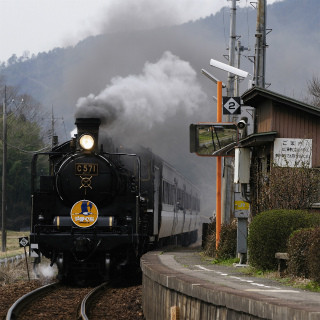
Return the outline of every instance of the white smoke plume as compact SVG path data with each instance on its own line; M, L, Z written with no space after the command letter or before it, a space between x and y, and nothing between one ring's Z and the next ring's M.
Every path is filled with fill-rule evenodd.
M177 114L187 116L192 115L206 99L206 95L201 88L196 77L196 73L189 63L167 51L162 56L158 62L154 63L146 62L144 66L143 71L140 75L130 75L126 77L116 77L111 80L111 84L109 85L97 95L90 94L89 96L80 98L77 103L77 108L76 117L97 117L101 118L103 127L108 128L109 135L116 134L119 138L119 135L126 134L133 131L135 134L147 132L156 124L160 124L164 122Z
M41 276L46 279L51 279L56 276L57 272L57 267L58 266L54 265L52 267L48 264L47 263L43 263L39 265L39 270L38 270Z

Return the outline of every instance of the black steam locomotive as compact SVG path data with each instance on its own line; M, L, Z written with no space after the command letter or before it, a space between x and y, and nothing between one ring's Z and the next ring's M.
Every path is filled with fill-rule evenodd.
M85 282L95 279L102 280L110 277L111 272L120 269L134 270L138 266L141 255L152 248L169 240L187 245L196 241L199 224L199 213L200 207L199 190L168 164L154 154L148 149L142 148L136 153L116 151L109 142L106 147L98 144L98 138L100 119L92 118L77 118L76 122L78 134L72 140L53 147L51 151L34 155L32 162L31 255L36 257L35 261L39 263L41 254L51 260L51 265L56 264L58 268L58 277L63 280L78 282ZM44 162L49 161L49 171L44 173Z

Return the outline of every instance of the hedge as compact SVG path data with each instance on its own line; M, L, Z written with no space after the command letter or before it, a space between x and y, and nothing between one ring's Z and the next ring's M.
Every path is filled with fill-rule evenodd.
M311 234L310 244L307 257L308 269L309 269L310 279L311 279L319 283L320 283L320 255L319 251L320 245L320 227L316 228L315 228Z
M320 255L319 251L320 243L320 226L315 228L302 229L293 233L290 237L288 244L288 252L289 256L288 267L288 273L294 276L303 277L308 278L320 283Z
M288 273L294 276L309 278L308 255L311 235L314 229L310 228L306 229L301 229L293 232L289 239L288 244L288 255L289 253L288 270L287 268Z
M275 252L287 252L287 243L290 235L296 230L320 225L320 215L303 210L285 210L271 210L260 213L254 217L249 227L248 241L249 263L254 267L264 270L277 270L277 261L275 257Z

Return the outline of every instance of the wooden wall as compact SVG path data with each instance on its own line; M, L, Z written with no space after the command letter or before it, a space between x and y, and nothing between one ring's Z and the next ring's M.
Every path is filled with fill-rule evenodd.
M267 100L257 106L256 115L256 132L258 133L272 131L277 131L278 133L277 138L291 138L312 139L312 167L320 167L320 118L314 115L288 106Z

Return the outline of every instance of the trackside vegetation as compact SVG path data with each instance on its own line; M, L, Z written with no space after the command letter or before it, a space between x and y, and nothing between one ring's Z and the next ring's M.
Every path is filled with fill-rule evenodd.
M289 256L286 272L280 280L276 277L280 281L285 284L296 286L308 290L315 291L319 291L320 285L320 256L319 252L320 242L320 214L311 212L307 210L289 210L279 209L262 212L254 217L249 226L248 245L248 263L251 267L245 271L258 276L265 275L269 277L278 269L278 262L275 256L275 252L287 252ZM220 243L216 249L216 238L215 221L211 222L208 227L207 235L203 244L204 252L205 256L213 258L212 263L222 264L236 261L236 255L237 221L233 219L232 223L221 226Z
M262 212L254 217L249 227L248 241L249 259L249 264L254 267L263 270L277 270L277 261L275 257L275 252L287 252L288 248L288 241L290 236L294 231L305 228L320 226L320 215L315 213L311 213L305 210L273 210Z
M288 264L288 273L294 276L308 278L320 284L320 256L319 252L320 238L320 227L315 228L309 228L298 230L291 235L288 242L288 253L290 258Z
M219 261L231 259L236 257L236 252L237 224L235 219L230 224L226 224L221 226L220 237L220 241L217 249L216 246L216 223L214 219L209 225L206 240L204 244L204 254L210 257L216 258L218 262Z
M31 161L34 151L43 150L46 144L44 135L43 122L43 118L48 118L42 110L42 106L28 94L19 94L17 88L6 85L5 79L0 76L0 97L1 101L6 100L6 126L7 137L6 141L7 149L7 154L6 169L7 173L6 186L6 202L7 206L6 215L6 229L17 230L30 226L30 214L31 206L30 189ZM2 177L3 160L2 156L4 143L2 135L0 138L0 174ZM1 112L0 117L0 132L3 132L3 115ZM44 163L41 168L46 168L48 164Z

